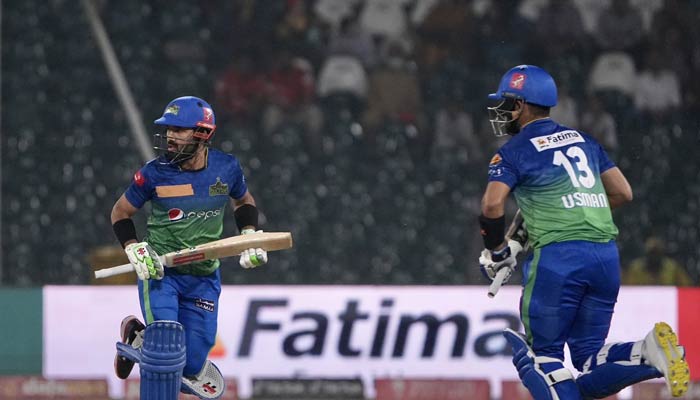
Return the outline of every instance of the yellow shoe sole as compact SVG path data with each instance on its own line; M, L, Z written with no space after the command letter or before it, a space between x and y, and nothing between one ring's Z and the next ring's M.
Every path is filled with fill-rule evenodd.
M654 330L654 338L656 343L663 352L666 363L667 371L663 371L668 389L673 397L679 397L684 395L687 391L689 387L690 375L690 369L684 357L678 347L678 340L677 336L669 325L663 322L655 323Z

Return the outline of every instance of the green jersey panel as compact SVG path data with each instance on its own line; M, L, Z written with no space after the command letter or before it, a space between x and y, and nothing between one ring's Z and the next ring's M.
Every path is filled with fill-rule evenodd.
M210 149L208 153L206 168L198 171L184 171L160 158L149 162L135 175L134 180L125 193L130 203L139 209L147 200L152 202L152 210L147 223L147 235L145 239L157 253L164 254L221 239L225 210L231 198L239 199L248 191L239 162L234 156ZM176 271L183 274L202 275L211 274L220 264L217 259L177 267Z
M612 219L607 196L600 175L614 166L600 145L590 136L557 124L549 118L531 123L502 147L493 159L489 168L489 181L499 181L509 185L522 212L529 234L531 244L535 249L551 243L575 240L606 242L615 238L619 232Z

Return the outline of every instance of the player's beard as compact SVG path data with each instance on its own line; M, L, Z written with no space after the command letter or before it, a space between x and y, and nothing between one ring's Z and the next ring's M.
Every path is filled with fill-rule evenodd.
M518 124L518 119L512 119L505 124L504 123L505 132L510 135L515 135L519 133L521 129L519 122Z
M168 143L176 146L178 150L174 151L168 150L165 154L166 159L169 163L174 164L179 164L194 157L199 146L199 143L190 143L182 145L178 145L174 143Z

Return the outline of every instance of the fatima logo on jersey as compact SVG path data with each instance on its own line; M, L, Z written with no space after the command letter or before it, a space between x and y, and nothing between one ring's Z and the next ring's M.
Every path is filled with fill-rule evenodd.
M531 138L530 141L537 150L539 152L550 149L562 147L574 143L581 142L585 142L585 140L581 134L574 130L564 130L551 135L542 136Z
M216 181L217 182L212 185L209 186L209 196L228 195L229 193L229 188L228 184L222 183L220 177L217 177Z

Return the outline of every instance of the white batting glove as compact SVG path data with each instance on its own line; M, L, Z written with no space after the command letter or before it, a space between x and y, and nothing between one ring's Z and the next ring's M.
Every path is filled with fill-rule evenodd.
M240 266L247 269L254 268L267 263L268 259L267 252L261 248L252 248L246 250L242 252L239 260ZM255 231L254 229L245 229L241 231L241 235L244 235L254 233L262 233L262 230Z
M146 242L128 244L124 249L131 264L132 264L137 275L140 280L156 279L159 280L163 278L164 274L164 269L160 258L147 242Z
M522 247L517 241L509 240L507 246L498 251L491 251L487 249L483 250L480 256L479 261L482 273L491 280L493 280L500 269L504 268L508 268L509 272L507 276L504 280L504 284L508 279L517 265L517 261L516 257Z

